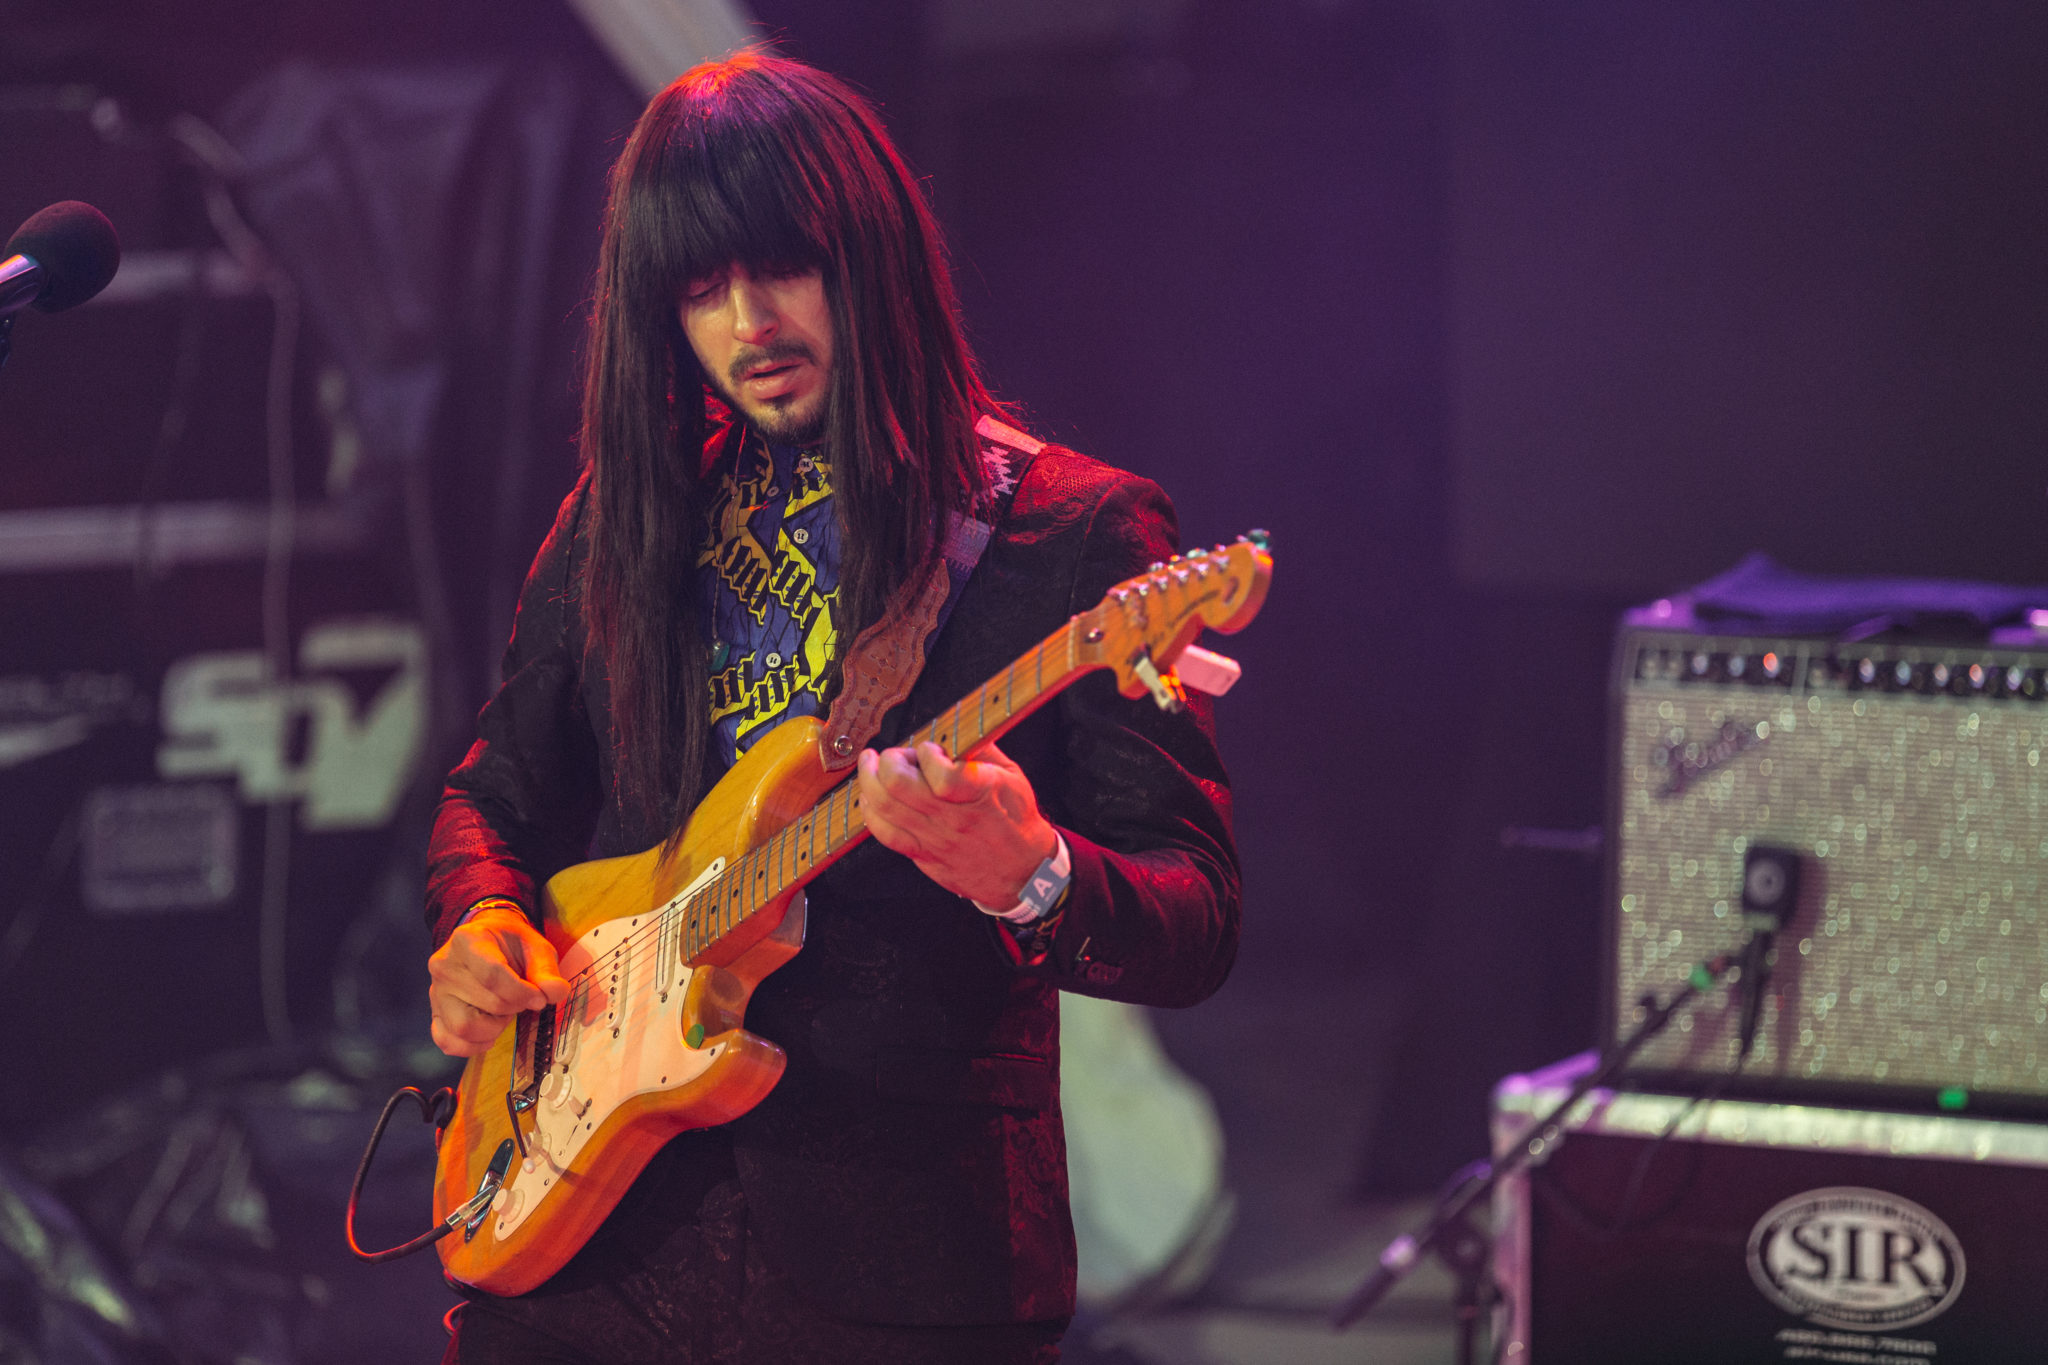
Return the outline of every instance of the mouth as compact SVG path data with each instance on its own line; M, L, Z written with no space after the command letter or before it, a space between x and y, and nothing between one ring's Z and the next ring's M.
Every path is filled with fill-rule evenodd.
M750 372L741 386L744 394L755 401L772 401L788 397L798 388L798 367L794 365L781 365Z
M806 357L785 355L769 358L740 371L737 386L739 394L748 400L766 403L791 398L799 393L807 382Z

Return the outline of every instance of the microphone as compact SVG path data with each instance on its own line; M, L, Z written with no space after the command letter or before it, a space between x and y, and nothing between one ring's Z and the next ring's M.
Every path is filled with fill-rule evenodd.
M29 306L53 314L83 303L101 291L114 277L120 262L120 243L113 225L100 211L80 201L63 201L44 208L26 220L0 251L0 318L1 324Z

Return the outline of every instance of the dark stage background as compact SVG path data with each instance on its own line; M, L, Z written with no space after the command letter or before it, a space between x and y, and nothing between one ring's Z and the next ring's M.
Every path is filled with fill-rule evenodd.
M1175 1060L1218 1095L1236 1181L1255 1184L1265 1141L1316 1167L1313 1190L1283 1216L1244 1201L1240 1238L1312 1243L1317 1207L1428 1189L1482 1147L1486 1087L1595 1040L1605 663L1616 613L1765 549L1796 569L2044 580L2048 191L2048 16L2026 4L1400 0L1152 0L1024 7L953 0L756 0L761 29L873 92L928 184L951 237L972 333L997 387L1046 435L1159 479L1177 499L1188 544L1270 527L1279 567L1265 614L1227 648L1247 672L1220 710L1245 862L1244 950L1232 982L1199 1012L1156 1019ZM55 140L0 181L0 220L65 196L104 200L134 251L214 241L191 156L145 137L114 147L50 90L83 84L117 98L138 129L196 113L245 159L236 202L297 286L298 491L356 528L294 579L293 623L370 610L415 623L429 651L418 789L346 844L299 827L290 899L289 1054L244 1069L289 1079L344 1025L362 1094L419 1065L424 977L415 896L426 797L486 691L523 567L573 474L574 367L604 170L641 100L565 5L359 0L314 11L214 0L170 13L109 0L6 0L0 114ZM76 904L76 809L89 786L146 761L112 739L0 767L12 813L0 965L17 972L37 1083L0 1110L8 1143L43 1162L105 1098L149 1088L161 1067L279 1034L255 992L263 853L283 827L244 817L239 898L118 939ZM58 368L64 329L98 326L91 311L22 321L0 388L0 505L8 510L268 495L258 434L171 440L161 421L176 375L122 389ZM261 648L259 554L235 574L8 572L0 674L129 676L134 724L190 638ZM201 377L259 367L223 311ZM94 1004L91 963L125 953L120 1005ZM327 1280L367 1295L378 1280L335 1259ZM74 437L87 418L130 430L91 448ZM162 973L214 977L188 1005ZM323 1141L342 1153L364 1125L338 1119ZM256 1147L281 1121L243 1107ZM115 1046L95 1021L117 1017L139 1042Z

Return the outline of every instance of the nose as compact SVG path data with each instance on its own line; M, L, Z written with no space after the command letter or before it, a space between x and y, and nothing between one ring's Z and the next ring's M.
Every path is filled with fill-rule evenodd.
M736 269L730 280L734 333L736 340L748 345L764 345L774 336L779 327L779 316L768 291L745 271Z

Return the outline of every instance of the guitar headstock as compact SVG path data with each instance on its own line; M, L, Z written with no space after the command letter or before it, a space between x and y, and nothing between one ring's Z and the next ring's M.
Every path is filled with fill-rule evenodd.
M1080 654L1086 663L1114 668L1120 692L1134 698L1159 689L1143 675L1148 666L1155 674L1168 668L1206 627L1230 634L1248 625L1264 603L1273 567L1266 532L1254 530L1230 544L1177 556L1112 588L1097 607L1077 618Z

